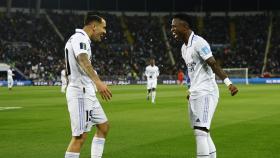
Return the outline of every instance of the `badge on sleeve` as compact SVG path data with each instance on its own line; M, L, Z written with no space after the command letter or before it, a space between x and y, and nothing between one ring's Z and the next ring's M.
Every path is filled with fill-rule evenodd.
M80 44L80 49L88 50L86 48L86 44L82 42Z
M205 55L209 54L211 52L209 48L206 46L204 46L201 50L204 54Z

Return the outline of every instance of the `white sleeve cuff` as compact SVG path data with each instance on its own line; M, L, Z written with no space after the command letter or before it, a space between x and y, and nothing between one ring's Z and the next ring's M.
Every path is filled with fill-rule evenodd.
M228 86L232 84L232 83L228 77L226 78L225 78L223 82Z

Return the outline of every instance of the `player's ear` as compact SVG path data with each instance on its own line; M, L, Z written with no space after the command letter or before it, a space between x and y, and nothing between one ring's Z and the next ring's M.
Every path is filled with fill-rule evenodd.
M92 22L91 25L92 30L95 31L96 29L96 23L94 22Z
M93 30L95 31L96 29L96 24L94 22L92 25Z

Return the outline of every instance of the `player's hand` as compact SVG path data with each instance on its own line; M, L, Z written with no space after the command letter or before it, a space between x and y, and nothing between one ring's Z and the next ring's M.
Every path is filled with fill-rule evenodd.
M235 87L232 83L230 86L229 84L229 89L231 93L232 96L236 95L238 91L237 87Z
M107 101L111 99L112 98L112 94L110 90L109 89L106 84L101 81L95 83L96 85L96 87L102 98L102 99Z

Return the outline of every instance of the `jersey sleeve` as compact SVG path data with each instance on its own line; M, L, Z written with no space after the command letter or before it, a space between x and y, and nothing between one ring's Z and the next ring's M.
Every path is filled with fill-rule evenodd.
M75 36L71 41L72 47L74 51L75 56L76 58L79 54L83 53L87 53L88 46L87 42L88 43L87 39L82 36Z
M157 71L156 76L158 77L160 73L159 68L157 66Z
M195 43L195 49L198 53L198 54L203 60L207 60L209 58L213 56L212 53L212 52L209 45L207 41L203 39L201 39Z
M145 71L145 76L148 76L148 68L146 66Z

